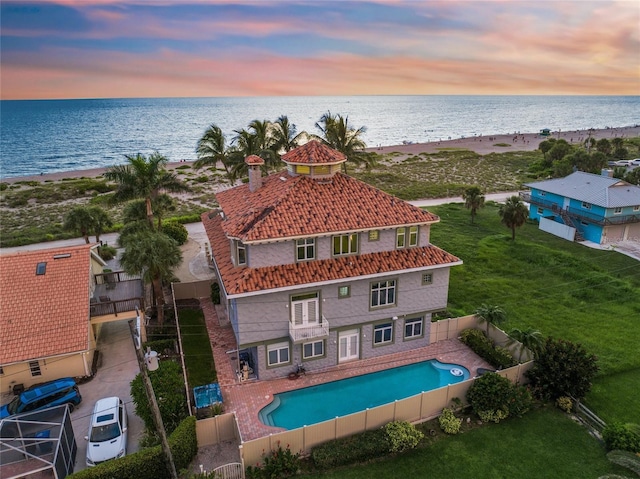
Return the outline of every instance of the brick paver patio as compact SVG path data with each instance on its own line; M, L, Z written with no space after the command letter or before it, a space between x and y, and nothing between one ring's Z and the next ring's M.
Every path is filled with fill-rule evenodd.
M229 354L237 355L235 338L231 327L225 318L219 320L214 306L209 298L200 300L202 307L214 357L218 379L222 392L226 412L235 411L238 421L242 440L247 441L281 431L283 429L264 425L258 418L259 411L273 400L273 395L277 393L305 387L432 359L436 359L442 362L460 364L467 368L473 376L479 368L492 368L489 364L456 339L442 341L408 352L399 353L337 365L322 372L309 373L295 380L283 379L264 381L259 380L239 382Z

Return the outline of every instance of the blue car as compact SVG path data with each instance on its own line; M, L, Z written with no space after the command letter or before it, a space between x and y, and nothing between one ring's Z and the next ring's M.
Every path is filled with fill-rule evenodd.
M14 398L10 403L0 408L0 420L13 415L65 404L69 404L71 412L81 402L82 398L74 379L69 377L59 379L33 386Z

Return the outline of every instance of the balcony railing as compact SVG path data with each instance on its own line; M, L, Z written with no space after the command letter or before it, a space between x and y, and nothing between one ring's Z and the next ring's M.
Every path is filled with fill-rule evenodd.
M140 297L141 298L131 298L122 300L91 302L90 307L90 317L95 317L99 316L112 315L116 316L126 314L130 314L136 310L136 308L144 310L144 298Z
M617 225L640 222L640 215L619 215L611 217L605 217L586 211L570 207L563 209L567 214L575 219L602 226L606 226ZM534 205L543 207L559 214L561 207L558 203L530 196L530 192L520 192L520 198L524 201Z
M289 333L290 337L294 343L298 343L305 342L329 336L329 324L323 315L321 322L311 325L296 325L289 321Z

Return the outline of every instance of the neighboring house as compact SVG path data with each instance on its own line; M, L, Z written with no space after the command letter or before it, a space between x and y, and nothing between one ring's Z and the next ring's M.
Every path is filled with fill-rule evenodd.
M431 315L447 306L450 267L462 264L461 260L430 243L430 227L440 218L340 172L345 155L316 141L312 141L282 156L288 170L262 178L260 173L265 161L254 155L245 158L249 168L249 183L216 194L220 209L201 215L211 245L213 266L219 278L222 304L226 310L236 338L239 356L247 361L255 376L266 379L286 376L302 364L307 371L318 370L341 363L419 348L429 344Z
M540 228L568 239L579 241L583 239L601 244L623 241L640 241L640 187L609 176L609 170L604 170L602 175L580 172L574 172L566 177L525 184L531 190L521 195L524 200L530 202L530 218L540 221ZM575 238L570 234L575 228ZM565 229L559 226L558 224L565 225Z
M105 263L96 252L97 245L83 245L79 246L5 254L0 255L0 379L2 392L10 392L16 385L25 387L66 376L79 377L90 376L100 324L107 321L136 318L135 306L142 307L142 285L139 279L117 283L123 273L118 272L103 274ZM112 283L106 283L105 279L113 279Z

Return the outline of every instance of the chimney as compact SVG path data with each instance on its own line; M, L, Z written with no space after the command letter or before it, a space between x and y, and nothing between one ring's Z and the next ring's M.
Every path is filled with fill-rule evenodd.
M255 192L260 188L262 183L261 178L262 173L261 168L265 163L263 159L256 155L251 155L245 158L245 162L248 166L249 186L250 192Z

